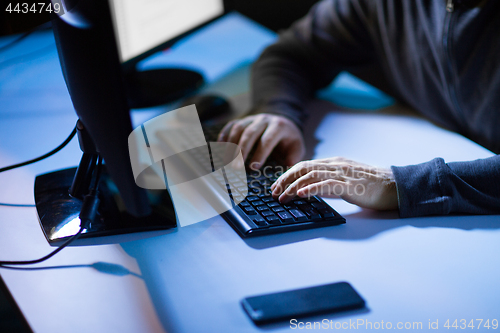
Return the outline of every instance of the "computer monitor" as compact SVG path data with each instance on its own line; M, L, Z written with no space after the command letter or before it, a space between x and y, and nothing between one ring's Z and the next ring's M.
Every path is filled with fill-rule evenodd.
M139 61L152 54L168 47L200 27L220 16L224 13L223 0L192 0L184 1L176 0L154 1L118 0L109 0L112 20L114 28L119 55L126 81L128 104L133 108L147 107L166 103L191 93L200 87L204 81L202 75L192 70L177 68L159 69L143 71L138 71L136 65Z
M78 216L81 206L81 199L88 191L95 176L96 163L98 154L104 159L106 172L100 181L101 211L97 220L80 238L108 235L130 232L169 228L175 225L175 213L167 192L158 194L152 199L160 205L153 205L151 195L136 185L132 172L128 148L128 137L132 130L130 110L134 103L140 104L152 96L154 104L164 102L166 98L154 100L161 91L154 89L155 81L167 82L174 87L183 82L187 86L174 92L166 99L179 98L197 88L189 87L194 77L183 69L173 69L174 77L169 70L149 71L143 76L136 68L137 62L155 52L168 47L224 13L222 0L182 0L148 1L126 0L68 0L61 2L66 11L61 15L53 14L52 23L61 66L68 90L79 120L77 128L80 145L84 153L78 169L64 170L38 176L35 181L35 201L41 225L47 239L53 245L75 233L79 226ZM134 91L152 83L145 91L154 90L154 95L143 96ZM189 77L183 81L183 75Z

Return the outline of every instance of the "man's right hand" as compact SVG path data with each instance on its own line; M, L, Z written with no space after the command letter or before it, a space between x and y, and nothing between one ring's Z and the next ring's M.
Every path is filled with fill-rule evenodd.
M289 119L283 116L268 114L258 114L239 119L233 120L226 125L219 134L218 141L223 142L231 142L239 145L244 159L246 161L252 148L257 145L255 152L251 158L250 165L257 169L261 167L274 149L277 148L288 166L294 165L302 159L305 153L305 146L302 134L298 127Z

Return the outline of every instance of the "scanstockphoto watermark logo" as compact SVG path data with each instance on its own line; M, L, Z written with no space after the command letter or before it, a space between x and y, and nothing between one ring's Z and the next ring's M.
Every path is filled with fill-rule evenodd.
M247 196L247 189L246 184L247 178L243 158L239 147L233 143L206 142L195 105L191 105L171 111L150 120L138 127L130 134L128 139L130 159L136 184L143 188L153 190L168 190L172 199L180 226L185 226L199 222L221 214L232 208L233 203L237 205Z
M383 329L412 330L420 330L424 329L424 323L420 321L414 322L404 322L400 321L394 323L390 321L378 320L380 321L371 321L363 319L359 319L355 320L351 319L344 321L336 321L328 319L324 319L320 321L300 321L296 319L290 319L290 328L296 330L378 330ZM428 329L435 329L438 324L437 321L431 323L429 319Z
M418 331L416 330L436 331L445 329L448 330L469 330L488 329L497 330L499 327L499 322L497 318L485 318L487 319L467 318L429 319L426 321L394 321L378 320L374 321L359 318L361 319L352 319L341 321L336 321L328 319L324 319L320 321L302 321L295 319L290 319L290 328L294 330L384 330L397 330Z

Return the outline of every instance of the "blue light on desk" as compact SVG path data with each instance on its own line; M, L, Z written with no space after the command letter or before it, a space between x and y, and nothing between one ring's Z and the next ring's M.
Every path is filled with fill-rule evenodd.
M354 109L375 110L390 106L396 101L393 98L387 95L376 88L352 75L346 72L342 72L337 77L329 86L321 90L318 94L319 98L332 102L340 106Z

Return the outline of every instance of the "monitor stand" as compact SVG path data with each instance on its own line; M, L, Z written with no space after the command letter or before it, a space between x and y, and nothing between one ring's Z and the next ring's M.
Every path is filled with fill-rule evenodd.
M157 69L141 71L135 69L126 71L124 75L126 86L128 103L130 108L134 109L152 107L169 103L194 93L204 84L204 79L202 75L195 71L184 69L169 68L167 69Z
M159 191L155 194L150 193L150 197L154 197L152 207L152 214L145 217L135 217L126 212L121 206L117 190L107 173L103 171L99 187L99 194L100 202L98 216L89 229L84 231L79 238L80 239L148 231L169 229L176 226L176 217L174 207L167 191ZM83 201L69 195L69 191L76 173L77 168L70 168L37 176L35 180L35 202L40 224L46 238L51 245L57 245L78 232L80 225L79 216ZM79 241L74 241L77 246Z

